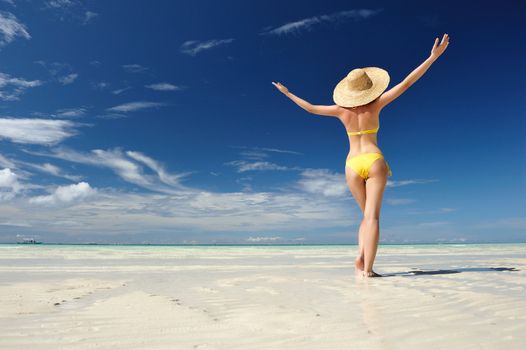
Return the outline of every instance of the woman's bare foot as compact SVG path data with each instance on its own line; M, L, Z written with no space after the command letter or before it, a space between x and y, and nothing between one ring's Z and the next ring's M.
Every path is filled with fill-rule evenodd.
M365 277L382 277L382 275L375 273L377 272L371 271L363 271L362 276Z
M362 276L364 268L364 261L363 257L356 257L355 262L355 272L356 276Z

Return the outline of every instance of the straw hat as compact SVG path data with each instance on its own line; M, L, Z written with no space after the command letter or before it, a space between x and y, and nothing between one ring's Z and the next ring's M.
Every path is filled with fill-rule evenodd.
M386 70L376 67L355 68L343 79L336 85L333 94L333 99L336 104L345 107L354 107L367 104L380 96L387 87L391 78Z

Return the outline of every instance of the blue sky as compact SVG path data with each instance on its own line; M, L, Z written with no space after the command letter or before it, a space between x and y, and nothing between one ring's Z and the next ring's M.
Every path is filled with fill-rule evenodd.
M340 120L307 113L277 91L270 81L280 81L295 94L314 104L332 104L333 86L355 67L379 66L391 74L390 88L402 80L428 57L435 38L449 33L450 46L421 79L380 114L379 144L393 172L387 184L381 215L381 243L526 241L525 99L525 30L521 20L526 6L518 1L503 1L489 5L476 1L455 2L313 1L301 3L228 1L52 1L0 0L0 242L12 242L27 236L48 242L211 243L355 243L361 214L344 181L344 163L350 145Z

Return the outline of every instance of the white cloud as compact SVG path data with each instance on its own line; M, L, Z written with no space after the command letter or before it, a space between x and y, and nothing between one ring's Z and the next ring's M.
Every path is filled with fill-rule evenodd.
M409 198L408 198L387 198L386 197L385 202L391 205L404 205L413 203L417 200Z
M120 94L125 91L131 89L131 87L127 86L129 87L125 87L120 89L113 90L112 93L116 95Z
M284 24L278 27L272 29L268 28L259 34L262 35L280 35L284 34L297 33L303 30L310 30L315 25L324 22L332 22L341 20L352 19L358 20L362 19L366 19L378 13L383 9L375 10L361 9L359 10L352 10L336 12L328 15L315 16Z
M234 232L280 232L279 234L333 229L348 230L349 226L360 222L360 216L354 207L340 201L307 194L262 192L258 193L243 193L239 192L219 193L195 190L169 194L124 192L109 188L97 188L97 194L84 201L75 201L75 205L63 205L60 210L55 210L56 206L41 206L38 210L34 210L35 201L42 203L52 203L53 199L46 197L38 200L34 199L27 205L22 201L0 204L0 213L9 212L9 222L25 222L34 227L38 227L39 233L51 232L67 234L69 237L87 233L94 236L100 236L111 241L114 234L140 235L164 232L174 238L189 239L194 235L222 232L230 234ZM52 225L60 221L62 225ZM54 199L57 205L61 203Z
M77 117L84 116L86 112L86 108L80 107L76 108L65 108L57 110L56 114L53 116L70 118L68 117Z
M14 1L15 0L1 0L4 2L12 6L16 7L16 5Z
M147 156L142 153L134 151L127 151L126 154L131 158L146 165L151 169L155 171L159 177L159 179L164 183L173 186L180 186L180 182L182 178L191 174L190 172L182 173L175 175L167 173L163 166L153 159Z
M218 46L230 43L235 39L230 38L228 39L214 39L206 41L199 41L193 40L184 42L180 48L181 52L194 56L198 53L202 51L211 49Z
M7 221L5 222L0 222L0 225L3 226L24 227L31 227L31 225L27 223L23 222L19 222Z
M237 160L235 161L231 161L224 164L231 165L237 167L237 172L255 171L274 170L290 170L295 168L290 168L285 166L281 166L271 162L263 161L248 162L243 160Z
M50 195L36 196L29 199L29 202L35 204L49 204L53 205L56 204L69 203L81 201L86 199L95 194L96 190L92 188L87 182L79 182L78 184L74 184L63 186L58 186Z
M98 15L97 13L90 11L85 11L84 16L85 16L84 19L83 24L87 24L89 22Z
M17 19L12 13L4 11L0 11L0 48L14 41L17 37L21 37L26 39L30 39L31 37L27 30L26 26Z
M38 64L45 68L49 74L53 77L53 79L63 85L68 85L75 81L80 74L72 72L72 68L70 64L66 63L58 62L46 62L42 60L38 60L33 62Z
M75 81L78 76L78 74L76 73L72 73L65 76L59 77L57 78L59 82L63 85L67 85L70 84Z
M50 1L45 1L45 5L48 7L53 8L61 8L70 7L75 5L75 2L70 0L48 0Z
M172 91L181 90L182 88L172 84L168 83L158 83L154 84L147 85L144 87L158 91Z
M49 0L44 2L44 5L43 9L51 11L52 14L62 21L69 20L73 20L85 25L98 15L97 13L87 10L82 1L76 0Z
M21 95L26 89L36 87L41 85L43 83L39 80L27 80L20 78L16 78L4 73L0 73L0 99L3 100L10 101L19 100L19 95Z
M119 105L106 109L107 111L112 112L121 112L125 113L145 109L163 106L165 105L164 103L154 102L140 101L136 101L138 102L131 102Z
M301 178L298 182L299 188L307 192L315 194L320 194L327 197L341 197L348 196L350 192L347 186L344 174L332 173L325 169L307 169L301 173Z
M272 242L279 241L283 240L283 237L275 236L264 236L254 237L250 236L250 237L246 239L246 241L251 242Z
M231 146L229 147L243 149L245 150L240 152L241 157L242 156L249 159L257 159L261 160L265 158L269 157L269 153L292 154L301 155L301 152L272 148L259 147L237 146Z
M0 155L0 167L10 168L14 168L15 166L14 162L7 158L1 154Z
M458 209L454 208L442 207L444 208L440 208L438 209L442 212L449 212L457 210Z
M132 183L145 186L151 183L142 172L140 167L135 163L132 162L124 157L121 151L116 149L107 151L99 149L91 150L95 160L109 167L125 180Z
M21 188L22 187L19 182L16 174L9 168L5 168L0 170L0 200L8 200L12 199Z
M436 179L410 179L408 180L388 180L386 186L389 187L397 187L415 184L421 184L439 181Z
M28 118L20 118L0 117L0 139L7 139L15 143L30 144L52 145L60 142L66 138L71 137L77 133L74 129L77 124L67 120L38 119Z
M149 68L139 65L141 64L128 64L120 66L125 70L125 71L133 73L138 73L146 71Z
M96 82L93 81L92 80L91 85L93 88L102 90L108 88L110 85L110 83L104 81Z
M128 182L156 192L171 193L189 189L185 186L180 184L180 180L190 173L172 174L168 173L160 164L151 158L139 152L130 151L124 152L118 148L106 150L96 149L88 153L84 153L63 147L53 149L51 153L41 153L25 151L32 154L57 158L73 162L95 166L108 168L115 172L119 177ZM139 163L145 164L155 172L155 176L145 173Z
M66 174L58 167L52 164L48 163L39 164L22 161L17 161L17 165L18 164L31 168L32 168L45 173L50 174L54 176L68 179L73 181L77 181L81 179L81 177L79 176L72 175Z
M272 148L266 148L262 147L264 148L253 148L255 149L259 149L263 151L270 152L282 153L293 154L301 155L303 153L295 151L287 150Z
M285 154L301 154L301 153L293 151L270 148L251 147L241 146L229 146L231 147L244 149L239 153L243 158L251 160L250 161L244 160L238 160L227 162L224 164L233 166L237 168L237 172L256 171L275 170L279 171L290 170L305 170L299 167L289 167L276 164L265 160L265 158L268 158L270 152Z

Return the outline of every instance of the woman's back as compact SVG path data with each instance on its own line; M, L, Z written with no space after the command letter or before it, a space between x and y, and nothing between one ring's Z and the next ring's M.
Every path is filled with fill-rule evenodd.
M377 145L377 134L379 127L379 116L380 108L376 100L366 105L352 108L343 107L344 111L340 119L346 129L349 139L350 146L349 155L351 156L369 152L381 152Z

